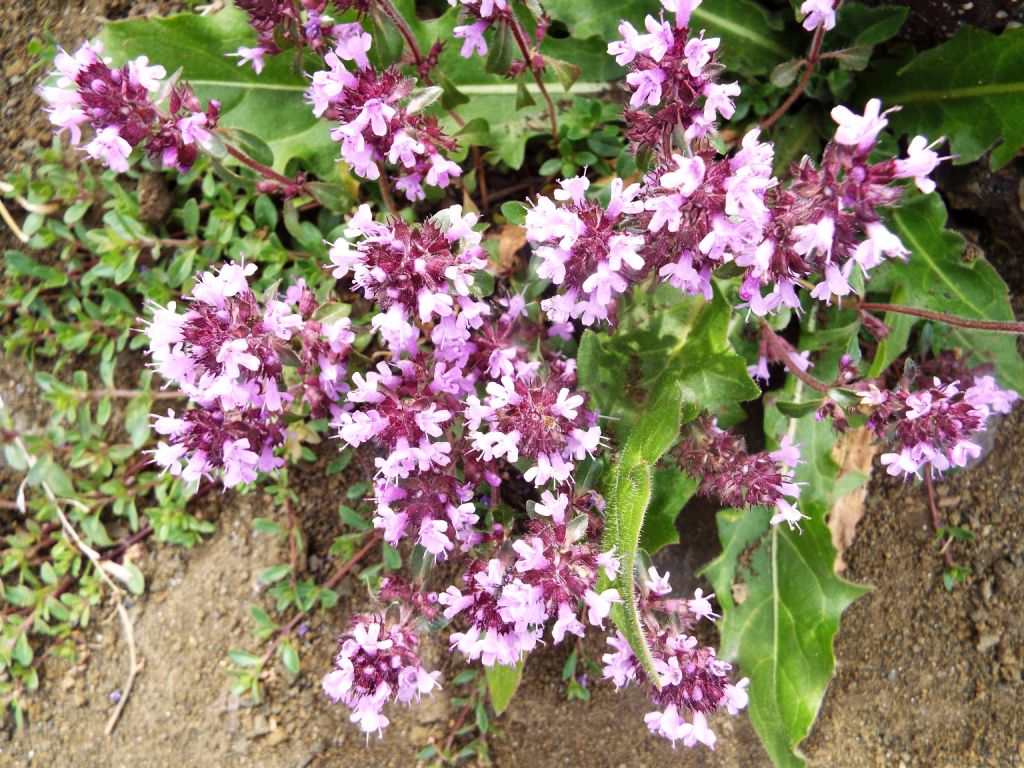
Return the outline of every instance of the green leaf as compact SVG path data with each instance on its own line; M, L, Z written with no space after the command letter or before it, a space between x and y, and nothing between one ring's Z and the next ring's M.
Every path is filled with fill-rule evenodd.
M494 36L488 50L488 55L485 61L484 70L489 73L503 76L508 72L516 46L510 24L506 23L499 23L497 32Z
M705 29L708 35L722 38L720 52L727 66L741 70L746 74L756 74L770 71L776 64L799 55L799 44L794 36L782 31L782 26L758 4L749 0L706 0L692 12L690 27L696 30ZM581 2L577 0L545 0L544 7L553 18L565 22L572 36L580 39L596 36L605 42L621 38L617 28L621 19L626 19L642 31L644 17L648 14L657 15L658 4L645 0L625 0L621 2Z
M987 259L977 258L969 261L964 258L964 240L959 234L945 229L947 212L940 196L934 194L915 198L890 213L890 225L911 253L908 262L886 262L868 285L873 290L893 290L893 301L920 308L977 319L1000 321L1015 320L1006 285ZM959 328L935 322L932 333L932 347L937 351L956 347L969 354L972 365L993 364L1000 384L1021 392L1024 385L1024 362L1017 352L1016 336ZM902 352L891 338L886 354L890 359ZM904 345L907 337L900 335Z
M997 169L1009 163L1024 145L1024 38L1024 28L1008 29L998 36L976 27L962 25L950 41L917 56L901 69L891 66L880 70L878 76L865 81L861 98L879 97L888 105L902 105L902 110L889 116L894 131L937 138L942 135L948 137L958 164L974 161L996 144L990 159L991 167Z
M259 575L258 580L267 584L274 583L281 580L291 572L291 566L287 564L281 564L276 566L272 566L262 571Z
M512 666L496 665L484 668L489 700L496 716L500 716L507 708L521 682L524 664L524 660Z
M289 642L284 642L280 647L280 653L281 661L285 669L293 676L298 676L300 669L300 662L298 653L294 646Z
M845 3L839 10L836 27L826 38L833 47L844 46L873 46L891 39L899 32L910 9L904 6L888 5L876 7L868 7L859 3Z
M580 384L590 395L599 411L610 418L613 429L622 440L629 435L647 398L647 393L655 391L667 381L680 388L685 407L685 421L694 418L700 411L757 398L761 391L747 371L745 362L733 350L727 336L732 309L718 289L710 303L701 297L683 297L677 289L667 286L650 293L637 291L632 306L624 309L615 335L586 331L577 352Z
M654 470L652 495L641 532L640 547L647 552L653 554L665 546L679 542L679 536L676 526L676 518L683 507L696 492L699 486L698 480L676 468L660 468Z
M315 117L302 96L308 84L301 72L293 67L293 56L268 57L263 73L257 75L248 67L237 67L237 60L224 55L243 45L254 45L254 35L246 20L246 14L232 4L217 13L205 16L190 13L161 18L136 19L109 23L101 36L108 54L118 64L140 55L147 55L152 63L162 64L169 72L181 67L183 80L191 84L200 100L217 99L221 104L220 124L243 129L260 137L272 152L276 170L283 171L290 159L297 158L323 177L335 175L334 161L337 151L324 121Z
M606 489L607 515L603 546L605 552L615 546L622 566L614 584L623 602L612 606L611 616L617 628L623 633L642 667L655 685L659 685L659 679L640 619L635 592L635 573L637 554L644 517L651 498L652 483L650 463L642 461L627 468L621 458Z
M750 720L776 766L803 766L797 745L810 731L834 668L833 642L842 611L868 589L835 576L833 569L835 554L821 504L801 506L810 519L803 521L803 532L783 526L768 527L769 511L762 508L720 511L718 521L723 553L702 571L712 582L724 613L718 624L721 638L719 656L739 664L743 674L750 677ZM744 584L747 597L737 606L732 599L734 583ZM748 565L739 565L740 555L758 541Z

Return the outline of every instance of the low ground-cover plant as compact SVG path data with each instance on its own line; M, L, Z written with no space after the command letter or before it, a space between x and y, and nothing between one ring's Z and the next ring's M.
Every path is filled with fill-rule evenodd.
M5 420L6 460L42 493L21 493L13 507L26 518L4 549L3 691L18 713L21 692L38 685L31 633L59 638L68 657L108 574L136 593L144 586L124 553L146 534L187 546L212 529L189 512L188 500L212 488L264 490L278 508L253 521L257 530L286 539L292 560L263 573L282 622L254 605L260 652L233 651L237 691L257 695L271 659L298 673L295 636L311 610L337 604L336 586L383 540L383 562L359 573L374 593L374 610L348 618L335 659L316 659L325 691L366 734L384 731L394 702L411 703L445 683L418 653L423 635L436 632L486 675L458 675L472 721L420 756L445 762L486 751L487 706L503 711L534 648L605 630L609 648L597 664L573 649L566 667L570 698L589 696L576 667L649 692L648 730L684 746L715 745L714 718L746 709L775 762L793 764L833 671L831 644L842 611L863 589L836 576L826 517L834 501L867 479L836 466L831 447L851 430L871 430L887 473L927 482L980 456L977 434L1012 407L1024 379L1005 287L985 260L965 261L929 174L954 155L974 159L999 137L993 163L1008 161L1021 142L1010 124L999 136L955 129L958 99L992 108L1000 89L959 95L933 115L873 97L912 92L915 79L853 77L900 27L904 11L807 0L797 16L810 37L808 55L788 60L802 33L747 1L595 4L501 0L417 6L400 2L241 2L212 14L112 25L99 40L58 52L41 94L57 131L112 172L62 168L54 149L38 169L11 177L4 191L31 215L14 229L31 251L57 253L57 261L7 253L12 323L4 351L58 363L38 380L58 412L45 433L21 433ZM342 503L337 569L321 584L295 571L304 536L294 521L288 466L314 458L327 434L340 451L329 473L358 457L368 470ZM678 512L695 493L719 502L722 554L704 569L716 593L676 596L650 555L676 541ZM153 217L113 174L162 168L166 211ZM970 30L928 55L940 69L962 48L1021 47L1020 35L983 38ZM752 451L734 429L747 417L739 403L764 399L766 450ZM116 361L144 346L148 368L135 390L118 386ZM76 354L98 357L101 389L82 372L60 375ZM697 641L695 624L719 619L720 651ZM109 535L111 516L128 520L121 543ZM120 399L127 399L123 432L110 421ZM1020 74L997 68L985 75L997 84ZM935 521L940 537L963 538Z

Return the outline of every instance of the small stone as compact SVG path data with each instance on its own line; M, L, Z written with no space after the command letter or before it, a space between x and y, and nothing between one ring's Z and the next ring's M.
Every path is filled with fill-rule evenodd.
M1002 634L1001 630L990 630L980 634L977 645L978 652L985 652L995 647L1000 642Z

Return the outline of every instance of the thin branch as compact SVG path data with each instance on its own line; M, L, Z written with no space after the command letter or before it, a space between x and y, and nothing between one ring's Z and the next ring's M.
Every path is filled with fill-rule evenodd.
M761 121L760 126L761 130L768 130L782 117L805 90L821 57L821 51L826 29L820 25L815 31L808 55L804 60L805 69L801 78L796 87L776 110L768 117Z
M1024 322L1011 322L980 320L914 307L884 303L854 301L849 306L866 311L890 312L918 317L944 323L952 326L1020 335L1024 335Z
M65 514L62 507L65 503L81 507L85 507L79 501L59 499L46 481L42 481L40 485L55 510L65 534L75 546L90 562L95 570L113 593L115 609L120 619L129 655L129 671L122 695L105 728L105 735L110 736L128 699L136 676L142 667L138 662L132 624L123 603L124 592L111 578L108 572L127 585L132 575L125 567L109 561L105 562L97 551L84 542ZM30 472L39 460L27 448L20 436L16 436L12 442L21 454ZM0 412L6 408L2 396L0 396Z
M377 0L378 5L384 12L394 23L405 40L414 60L415 65L419 68L423 65L425 59L411 30L405 21L390 0Z
M829 386L809 374L800 367L788 350L784 342L765 320L760 320L760 327L775 355L795 377L817 391L828 396L830 391Z
M396 204L388 177L387 170L381 161L376 162L379 173L378 181L383 201L391 214L396 218L400 218L400 211Z

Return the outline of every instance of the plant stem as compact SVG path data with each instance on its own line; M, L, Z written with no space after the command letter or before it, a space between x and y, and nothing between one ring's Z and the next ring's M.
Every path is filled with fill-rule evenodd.
M526 65L530 70L539 89L547 104L553 142L558 142L558 126L555 106L539 72L533 66L533 57L529 50L525 34L513 10L509 9L507 18L510 28L523 55Z
M782 117L805 90L821 57L821 50L825 34L824 26L819 26L814 34L808 55L804 60L805 68L800 80L796 87L776 110L768 117L761 121L760 126L761 130L768 130Z
M830 391L829 386L809 374L800 367L792 357L783 341L765 321L761 319L760 324L761 331L767 338L768 343L775 355L795 377L817 391L828 396Z
M1024 335L1024 322L1011 322L978 320L920 308L893 304L856 301L850 304L865 311L891 312L913 316L936 321L952 326L1022 335Z
M229 143L225 142L225 146L227 151L230 155L258 173L268 180L273 181L289 189L299 188L304 190L304 185L275 171L271 168L255 160Z
M396 204L391 188L386 169L381 161L376 162L379 173L378 181L382 197L386 207L395 218L400 218L400 212Z
M405 40L409 48L417 67L421 67L424 61L424 58L419 48L419 46L410 28L390 0L376 0L379 6L389 18L393 21Z
M93 400L101 400L106 397L110 397L114 399L129 399L144 395L148 395L153 400L159 400L182 399L187 398L185 394L179 391L169 390L161 390L153 392L142 390L121 389L116 388L112 389L105 389L91 390L86 393L89 398Z
M930 472L926 472L925 478L932 530L938 533L941 527L934 492L932 476ZM952 567L954 564L952 556L947 547L943 547L942 551L947 567Z

